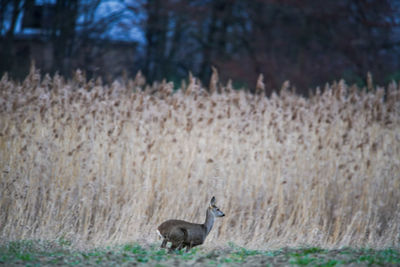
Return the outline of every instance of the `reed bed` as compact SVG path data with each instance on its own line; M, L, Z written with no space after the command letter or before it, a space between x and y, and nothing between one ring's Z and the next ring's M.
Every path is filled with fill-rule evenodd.
M102 245L128 242L159 243L155 232L157 225L166 219L176 218L203 223L207 205L213 194L226 217L217 220L205 246L221 246L230 242L253 248L313 245L328 248L347 246L388 247L400 245L400 87L393 82L386 88L359 89L342 81L328 85L308 98L298 96L285 82L279 93L266 97L262 94L251 94L244 90L233 90L230 84L220 85L215 74L207 91L191 76L188 85L174 92L172 83L162 82L148 86L140 74L133 80L117 81L110 85L103 85L100 80L88 82L79 70L70 82L59 76L41 76L34 68L22 83L3 77L0 83L0 238L4 241L25 239L68 240L77 245ZM256 86L262 89L262 79Z

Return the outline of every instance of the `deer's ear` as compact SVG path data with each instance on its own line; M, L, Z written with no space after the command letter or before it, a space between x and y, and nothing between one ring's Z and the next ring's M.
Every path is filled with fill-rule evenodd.
M213 196L210 202L210 203L212 206L215 205L216 201L215 197Z

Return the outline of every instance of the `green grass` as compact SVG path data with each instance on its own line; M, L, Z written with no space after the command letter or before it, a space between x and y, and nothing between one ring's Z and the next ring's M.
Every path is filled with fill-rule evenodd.
M54 241L17 241L5 243L0 246L0 265L29 266L55 265L70 266L111 266L128 265L175 266L184 265L217 266L262 265L323 266L336 266L351 265L374 266L400 265L400 249L390 248L380 250L347 248L332 250L328 250L315 247L293 248L284 248L277 250L252 250L237 246L231 243L226 248L215 250L208 250L204 248L195 248L187 253L183 251L171 253L159 248L158 245L144 246L134 243L111 247L90 249L81 251L73 248L70 242L61 239Z

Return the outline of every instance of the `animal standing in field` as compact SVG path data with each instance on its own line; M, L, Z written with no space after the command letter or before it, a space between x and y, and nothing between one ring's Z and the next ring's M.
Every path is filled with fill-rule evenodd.
M213 196L207 209L206 216L205 224L200 224L192 223L181 220L168 220L164 222L158 227L157 232L163 239L161 246L161 248L166 248L168 242L171 242L171 246L168 250L172 251L176 249L179 250L185 247L187 252L193 247L203 244L207 236L211 230L214 223L215 217L222 217L226 215L215 205L216 200Z

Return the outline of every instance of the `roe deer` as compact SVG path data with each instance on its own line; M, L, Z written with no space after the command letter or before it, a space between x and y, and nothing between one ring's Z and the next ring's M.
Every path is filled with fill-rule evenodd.
M163 239L161 246L161 248L166 248L167 243L170 242L172 243L169 250L172 251L176 249L179 250L186 247L186 253L193 247L203 244L207 236L211 230L213 226L215 217L222 217L226 215L222 212L219 208L215 206L215 197L212 197L211 201L206 213L206 219L204 224L200 224L192 223L181 220L168 220L162 223L158 228L157 232Z

